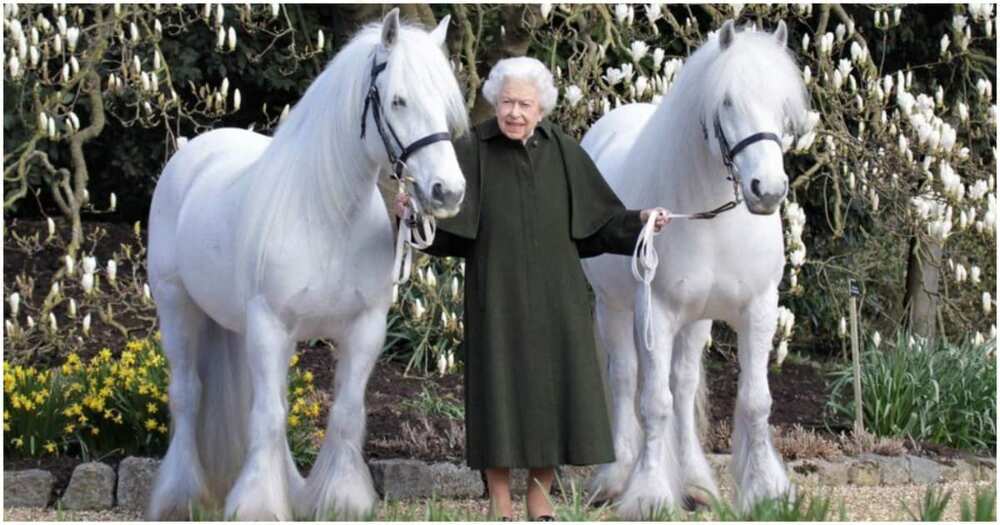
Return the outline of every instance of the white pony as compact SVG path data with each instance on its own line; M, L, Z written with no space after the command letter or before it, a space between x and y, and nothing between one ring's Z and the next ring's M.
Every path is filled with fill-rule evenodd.
M362 452L365 423L364 390L383 343L392 287L393 238L388 214L376 186L378 175L398 156L407 161L412 190L421 209L439 218L456 214L466 185L446 131L463 133L468 126L463 97L443 50L447 18L432 33L401 25L395 9L381 23L362 29L327 66L271 138L240 129L220 129L203 134L181 148L168 162L155 190L150 212L148 270L171 374L169 393L173 436L154 485L147 517L154 519L187 519L191 508L224 504L225 517L244 519L289 519L296 517L363 516L375 509L376 494ZM303 481L293 462L286 438L287 372L296 341L321 337L335 340L340 355L325 441L309 477Z
M778 291L784 264L783 234L778 210L789 184L783 166L780 134L788 125L803 126L809 104L799 70L786 47L787 31L783 21L774 33L737 32L730 20L688 59L661 105L635 104L618 108L597 121L581 142L626 207L637 210L661 205L677 213L701 212L730 201L731 210L711 220L674 220L653 242L662 261L652 283L651 312L630 273L628 258L608 255L584 261L585 271L596 292L595 329L607 357L607 380L612 394L612 419L616 461L597 470L589 488L606 499L617 498L621 516L638 517L677 505L699 488L717 497L718 490L696 434L695 399L701 372L701 355L710 334L712 320L723 320L738 332L740 374L733 435L731 472L737 482L739 507L745 509L756 500L792 490L767 428L771 402L767 379L767 362L776 326ZM654 335L651 349L646 347L642 315L650 315ZM736 206L735 191L743 194L746 206Z

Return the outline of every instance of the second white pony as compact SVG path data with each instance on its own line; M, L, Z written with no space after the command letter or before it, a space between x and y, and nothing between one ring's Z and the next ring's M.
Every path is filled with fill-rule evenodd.
M598 121L581 142L624 204L633 210L662 205L679 214L711 210L731 201L730 210L711 220L674 220L653 242L661 260L652 285L652 306L649 310L631 275L627 257L607 255L585 261L584 268L596 292L596 331L607 358L607 381L612 393L612 419L616 462L598 469L590 488L606 498L619 498L619 514L628 518L647 516L660 509L675 507L699 488L714 496L719 493L696 432L695 398L701 371L701 355L710 334L712 320L723 320L738 332L740 373L732 440L732 472L737 483L739 506L746 509L756 500L789 492L791 488L781 461L772 444L768 424L771 402L767 379L767 363L776 326L778 290L785 260L779 208L788 189L780 137L785 130L805 123L808 101L799 70L786 47L787 31L783 21L774 33L737 31L730 20L688 59L661 105L635 104L617 108ZM639 315L649 315L653 330L652 347L647 348L645 334L634 327L646 322ZM735 206L741 193L745 206Z

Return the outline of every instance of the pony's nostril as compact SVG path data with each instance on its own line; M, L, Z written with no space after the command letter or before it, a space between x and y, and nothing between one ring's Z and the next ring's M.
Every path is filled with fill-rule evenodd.
M760 183L759 179L753 179L751 182L751 191L756 197L761 198L762 196L760 190Z
M442 183L438 182L433 184L432 189L432 197L436 200L440 201L444 200L444 192Z

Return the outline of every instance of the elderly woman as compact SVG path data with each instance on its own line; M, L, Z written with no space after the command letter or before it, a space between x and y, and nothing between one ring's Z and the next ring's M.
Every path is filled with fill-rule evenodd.
M650 213L660 213L656 220L657 231L669 220L663 208L638 211L627 210L605 182L585 151L558 127L544 119L558 99L551 73L537 59L521 57L498 61L483 87L483 95L496 109L496 115L454 143L467 183L465 200L457 217L439 222L436 238L427 253L466 258L464 367L465 373L466 454L470 468L485 469L493 516L512 519L509 468L530 468L527 509L529 519L551 521L553 512L548 496L557 464L588 465L615 461L592 325L590 303L580 259L605 253L631 254L643 225ZM407 197L397 199L395 212L401 216Z

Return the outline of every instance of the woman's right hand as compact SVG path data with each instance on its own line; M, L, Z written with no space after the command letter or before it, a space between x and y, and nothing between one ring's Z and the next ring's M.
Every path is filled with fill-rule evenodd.
M404 216L406 209L409 205L410 197L405 193L399 193L396 197L394 203L394 212L396 217L400 219Z

